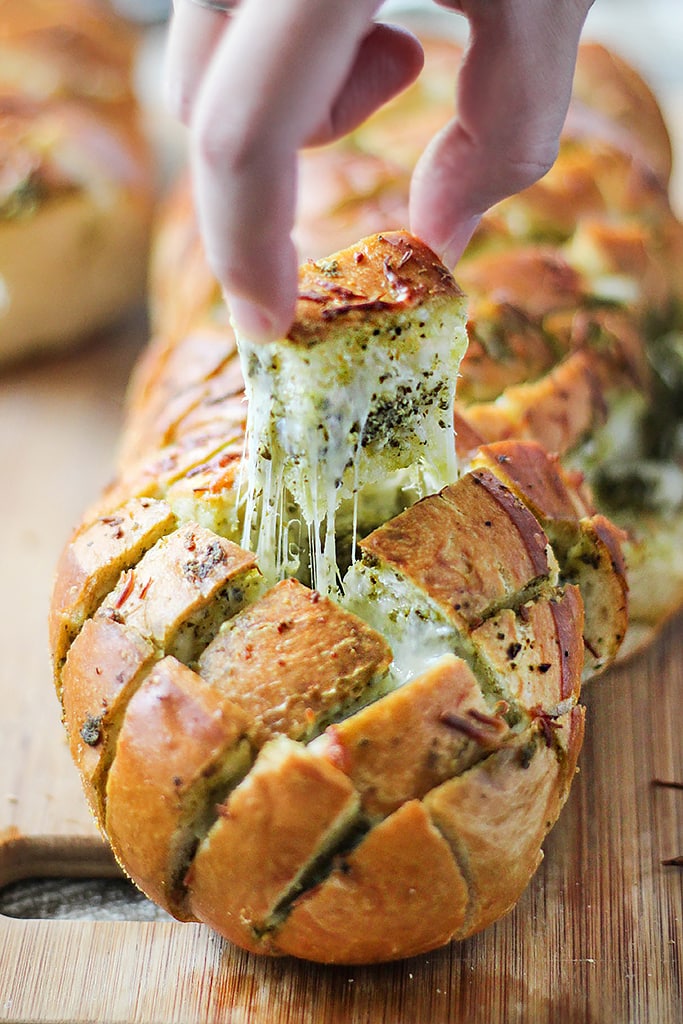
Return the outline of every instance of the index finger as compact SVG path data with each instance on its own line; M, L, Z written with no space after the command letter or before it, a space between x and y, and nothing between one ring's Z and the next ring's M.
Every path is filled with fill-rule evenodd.
M458 80L457 115L426 149L415 170L412 183L410 216L412 228L453 266L462 253L480 217L491 205L537 181L554 162L570 97L577 51L583 23L593 0L438 0L442 5L459 9L470 20L470 38Z
M245 0L233 16L230 30L222 35L196 98L191 127L191 156L199 219L209 261L225 289L231 294L233 314L247 332L267 338L286 332L293 318L297 283L297 262L290 236L296 207L297 150L324 122L348 74L359 45L379 4L378 0L359 0L341 5L335 0L303 0L274 4L269 0Z

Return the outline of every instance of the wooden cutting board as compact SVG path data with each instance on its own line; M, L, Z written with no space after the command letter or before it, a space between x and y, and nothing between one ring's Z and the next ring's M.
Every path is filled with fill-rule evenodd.
M447 1024L679 1024L683 1019L683 868L662 863L683 851L683 791L655 786L653 780L683 780L683 616L677 617L648 652L609 672L586 690L587 736L571 798L546 844L544 862L513 913L485 933L423 957L377 967L327 968L290 960L264 961L235 949L202 926L151 919L132 898L106 920L97 919L85 895L69 895L73 881L51 882L51 891L64 890L60 915L71 907L71 919L0 916L0 1021L197 1024ZM43 879L106 878L116 871L94 828L64 740L48 662L46 616L54 565L68 534L112 472L124 392L132 364L148 333L141 313L81 351L0 374L0 902L19 885L39 894ZM683 113L678 93L667 112ZM31 913L46 912L37 894ZM97 889L107 901L107 883Z
M683 780L683 617L669 623L655 647L591 685L587 692L588 727L579 776L560 821L546 844L546 859L519 905L507 918L483 934L424 957L382 967L328 968L287 960L261 960L237 950L202 927L168 921L88 920L87 906L78 920L0 918L0 1021L209 1022L422 1024L562 1021L566 1024L679 1024L683 1017L683 869L662 862L683 852L683 791L654 787L653 779ZM111 473L125 385L133 359L147 336L142 314L82 351L14 371L0 378L0 564L2 576L0 595L0 890L18 879L111 874L113 866L92 825L64 739L49 670L45 620L53 567L68 532Z

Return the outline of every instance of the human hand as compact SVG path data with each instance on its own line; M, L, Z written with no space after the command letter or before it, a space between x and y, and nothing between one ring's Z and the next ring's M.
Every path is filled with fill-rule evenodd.
M470 23L470 37L457 81L457 115L429 144L413 172L410 200L411 228L454 268L483 214L495 203L533 184L549 170L557 156L560 135L568 108L581 31L593 0L434 0L439 5L463 13Z
M356 0L341 5L333 0L237 0L229 15L205 8L193 0L176 0L167 53L167 89L171 106L190 129L190 154L200 227L210 265L224 288L238 329L253 340L267 341L286 334L293 318L297 291L297 258L290 235L296 213L297 153L302 146L326 143L347 133L418 76L423 61L420 43L407 31L373 22L381 0ZM428 147L416 166L411 187L410 228L454 267L482 214L495 202L535 182L553 163L570 95L578 41L591 0L436 0L440 5L461 12L470 20L470 41L458 80L457 115Z

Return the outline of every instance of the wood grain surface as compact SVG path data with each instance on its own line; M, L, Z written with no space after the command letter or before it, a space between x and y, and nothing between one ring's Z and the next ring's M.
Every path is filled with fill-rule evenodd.
M683 791L653 786L653 779L683 780L683 618L677 617L649 652L608 673L585 691L589 720L579 776L559 823L546 844L546 859L515 911L488 932L425 957L375 968L324 968L288 960L264 961L234 949L201 926L155 921L24 920L0 916L0 1021L205 1022L422 1024L562 1021L566 1024L679 1024L683 1017L683 869L661 863L683 851ZM54 563L68 532L111 473L126 380L147 332L142 314L83 350L59 359L14 370L0 378L0 564L3 568L0 595L0 886L31 876L108 875L113 868L95 832L64 740L48 662L45 619Z
M683 868L663 863L683 853L683 790L654 785L654 780L683 781L683 616L671 620L652 649L607 673L583 692L588 711L586 740L571 798L546 844L544 862L514 912L487 932L423 957L379 967L321 967L291 960L262 960L235 949L202 926L162 920L91 920L84 905L82 918L66 920L0 916L0 1021L141 1022L290 1024L679 1024L683 1019ZM0 891L29 878L109 876L116 871L93 826L64 738L48 662L46 615L54 565L68 532L111 474L126 382L133 362L148 334L141 312L77 352L3 373L0 383Z

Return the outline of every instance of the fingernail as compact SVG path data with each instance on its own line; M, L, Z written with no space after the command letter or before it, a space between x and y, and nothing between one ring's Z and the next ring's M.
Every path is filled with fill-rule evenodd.
M260 307L242 298L226 295L226 299L235 331L240 338L256 343L265 343L275 341L279 336L279 332L270 314Z

